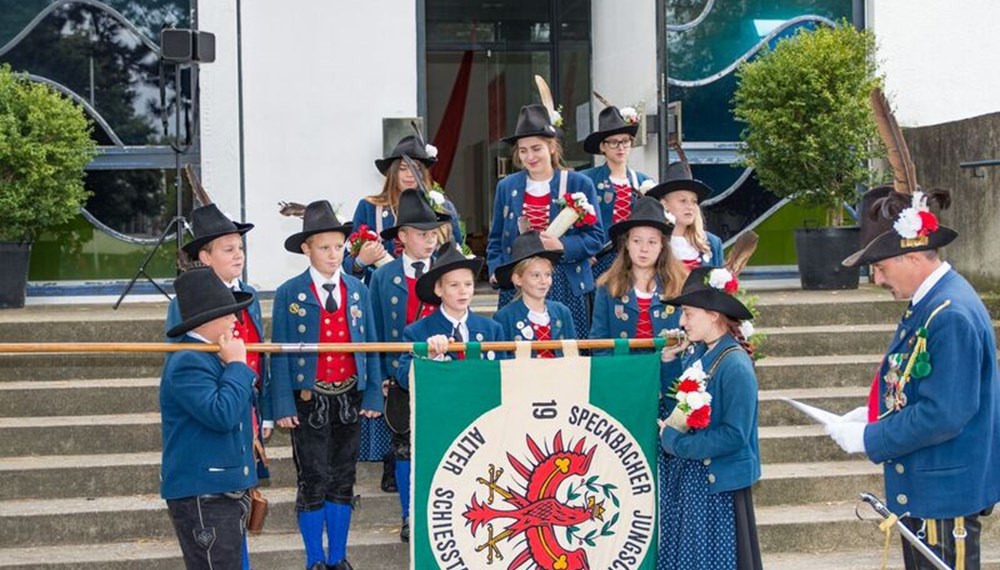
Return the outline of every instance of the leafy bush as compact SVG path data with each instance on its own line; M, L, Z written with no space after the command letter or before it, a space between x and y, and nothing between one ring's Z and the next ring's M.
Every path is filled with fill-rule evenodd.
M88 196L83 184L84 168L96 154L96 146L90 136L91 126L80 107L48 86L32 82L12 72L8 64L0 67L0 241L31 241L42 230L68 221L76 215Z
M836 27L802 30L752 61L741 65L737 73L739 82L734 97L736 119L747 125L740 135L746 146L742 152L743 165L754 168L761 183L780 197L788 197L806 207L820 206L828 210L828 225L843 225L843 203L853 203L857 200L856 184L871 184L877 178L868 163L884 151L877 141L877 132L869 102L870 90L881 83L877 70L875 39L870 32L856 30L844 21Z

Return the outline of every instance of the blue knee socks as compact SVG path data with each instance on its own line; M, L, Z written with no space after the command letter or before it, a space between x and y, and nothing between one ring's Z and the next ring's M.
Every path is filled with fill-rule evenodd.
M395 465L395 473L400 499L402 514L402 518L405 519L409 517L410 509L410 484L411 460L401 460L397 458Z
M327 501L324 505L324 511L327 524L327 530L329 546L329 553L326 564L332 566L346 559L347 542L352 514L352 505L334 503Z
M242 556L242 570L250 570L249 556L248 545L248 540L245 532L244 532L242 544L243 555Z
M306 569L310 568L318 562L324 562L323 533L325 519L324 516L324 508L312 511L307 511L298 513L298 521L300 532L302 536L306 553Z

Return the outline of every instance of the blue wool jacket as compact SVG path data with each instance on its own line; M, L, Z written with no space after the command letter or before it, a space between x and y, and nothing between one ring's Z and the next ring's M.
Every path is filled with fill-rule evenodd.
M487 262L490 275L494 274L497 268L509 261L514 240L519 234L518 219L522 216L525 190L528 178L527 171L521 171L504 178L497 184L493 215L487 246ZM561 239L565 254L556 268L566 274L573 294L578 297L593 290L594 278L589 259L601 249L605 240L605 231L599 215L595 225L579 228L572 227ZM593 184L590 179L576 172L557 170L550 183L552 201L550 209L550 223L561 212L556 202L559 198L561 173L565 172L567 179L566 193L582 192L586 195L588 202L596 206L596 197Z
M308 269L279 286L274 298L272 325L272 342L285 344L314 343L320 342L320 323L321 307L312 289L312 279ZM315 382L318 359L318 353L276 353L271 357L270 415L265 415L264 420L274 420L296 415L295 391L311 389ZM342 284L346 287L348 320L351 342L376 342L376 328L368 290L361 282L341 271ZM383 407L382 376L378 353L354 353L358 378L357 389L363 392L362 409L382 412Z
M168 356L162 373L159 398L162 426L161 496L165 499L177 499L206 494L243 490L258 485L257 472L253 458L251 412L256 374L243 363L224 364L216 354L184 350ZM201 344L197 340L186 336L179 342Z
M734 491L748 487L758 480L761 474L758 435L757 381L750 356L740 348L723 357L713 375L708 379L707 392L712 395L710 424L707 428L682 433L670 427L664 428L661 435L661 446L666 453L682 458L702 461L708 468L710 493ZM726 348L740 345L731 335L726 335L709 352L703 343L697 344L693 354L687 354L681 359L685 369L700 359L707 373Z
M406 325L407 307L409 296L402 255L374 272L369 286L378 340L382 342L400 342ZM399 366L400 353L382 353L382 373L387 376L393 375Z
M377 207L366 199L361 199L355 209L352 228L357 229L362 223L377 233L377 220L378 212ZM460 217L453 203L446 197L444 207L448 214L452 216L451 226L453 235L456 243L463 244L464 238L460 226ZM395 226L395 217L391 208L382 208L381 217L382 230ZM361 276L354 273L355 260L350 254L345 254L343 263L344 271L352 275ZM372 266L364 267L363 281L368 285L375 270ZM383 246L392 255L394 248L393 240L382 240Z
M529 309L522 299L516 299L495 313L493 319L501 325L503 330L503 339L508 341L537 340L534 338L526 338L522 331L527 327L530 331L531 324L528 318ZM545 300L545 307L550 319L550 335L552 340L565 340L577 338L576 332L569 309L563 304L557 301ZM556 356L562 356L562 351L556 351Z
M923 378L912 378L905 388L906 406L865 428L864 436L865 452L872 461L883 464L888 508L897 513L909 511L912 516L923 518L948 518L974 514L1000 501L1000 381L997 374L996 338L990 317L976 292L966 280L953 270L946 273L919 303L904 315L889 346L879 374L880 396L886 396L886 374L890 371L889 355L901 355L905 362L913 349L918 329L925 326L932 312L941 309L927 327L927 344L931 373ZM880 397L880 414L886 412L884 398Z
M594 303L593 320L589 339L635 338L637 320L640 312L637 300L633 290L621 297L611 297L606 286L597 288ZM663 288L658 285L650 305L650 314L654 335L663 336L669 330L680 328L680 308L662 303L661 298ZM680 358L668 363L661 363L661 392L665 392L673 383L681 371ZM593 354L611 354L611 350L596 350Z
M403 342L424 342L431 337L440 334L451 336L453 327L450 321L438 310L430 315L407 326L403 333ZM482 316L469 312L466 323L469 330L470 341L481 342L505 341L502 328L497 322ZM399 358L399 365L396 371L396 379L400 386L409 390L409 374L412 361L414 357L414 353L402 353ZM507 354L503 352L484 351L480 358L489 360L506 358ZM457 353L447 353L447 357L453 360L457 358Z
M257 292L253 287L241 281L239 285L241 291L253 294L254 298L251 304L247 307L247 311L253 323L262 342L266 339L261 309ZM268 361L269 353L261 353L261 391L259 400L260 411L263 416L270 403L267 397L267 389L270 382L269 366ZM168 305L165 327L165 333L182 321L178 302L175 296ZM166 342L180 342L184 337L165 337Z
M602 222L606 231L612 223L615 198L615 191L610 179L610 168L607 163L585 170L580 173L591 179L594 184ZM628 168L628 178L634 190L638 193L641 184L650 178L644 174ZM634 204L637 194L633 194L630 206Z
M709 242L710 248L710 252L701 256L702 266L719 267L723 267L725 261L722 240L717 236L709 232L706 232L706 236Z

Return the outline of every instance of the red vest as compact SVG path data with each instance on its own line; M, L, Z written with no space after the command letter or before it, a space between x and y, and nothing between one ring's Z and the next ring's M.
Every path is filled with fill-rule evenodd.
M406 277L408 292L407 303L406 324L408 325L431 314L437 309L436 305L425 303L420 308L421 302L417 295L415 290L416 278Z
M540 325L533 322L532 321L531 326L533 330L536 341L545 341L552 340L551 333L551 325ZM536 358L555 358L555 353L551 350L540 350L536 352Z
M312 290L320 304L320 337L318 341L322 343L351 343L351 337L350 331L347 321L347 294L346 287L342 280L338 287L340 294L340 300L338 309L332 313L325 311L323 300L316 290L315 284L311 285ZM316 372L316 380L321 382L338 383L348 379L357 374L355 359L353 353L342 352L338 353L319 353Z
M648 339L653 337L653 329L650 314L650 307L652 298L645 299L637 297L636 299L639 309L639 313L636 325L636 329L635 338L642 339Z
M631 184L627 183L620 186L618 184L612 183L615 193L615 199L612 214L612 223L617 223L627 219L631 213L632 205L632 196L631 198L632 189Z
M261 338L251 318L247 309L243 309L237 321L234 326L234 337L243 339L246 344L259 343ZM257 374L258 380L258 385L261 381L261 353L255 352L247 352L247 365Z
M547 194L542 196L535 196L525 193L523 209L523 214L527 219L530 225L530 229L543 231L548 227L550 214L549 210L551 197Z

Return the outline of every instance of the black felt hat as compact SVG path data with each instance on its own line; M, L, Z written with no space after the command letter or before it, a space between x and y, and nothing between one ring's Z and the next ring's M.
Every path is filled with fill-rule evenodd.
M559 133L558 129L552 124L548 110L541 103L522 106L520 110L514 133L511 135L502 139L504 142L513 145L521 138L536 136L550 138L555 138Z
M659 200L671 192L683 190L694 192L699 203L711 196L713 189L700 180L694 179L689 165L685 162L680 161L671 163L668 167L664 180L646 192L645 195Z
M721 313L738 321L749 320L753 319L753 315L746 306L734 296L710 284L713 271L725 271L727 275L729 270L705 266L693 269L687 278L681 292L678 296L665 301L668 305L679 306L690 306Z
M401 193L395 222L395 226L383 230L380 235L384 239L388 240L395 239L401 227L411 227L422 230L430 230L438 228L451 221L451 215L435 212L426 195L421 191L414 189L407 189Z
M338 232L350 236L352 223L343 224L338 220L329 202L325 200L311 202L306 208L303 217L303 230L288 237L284 245L286 250L293 253L303 253L301 247L308 237L317 234L327 232Z
M435 253L431 268L418 279L415 285L415 291L419 299L426 303L437 305L441 304L441 299L433 292L437 282L444 274L459 269L470 269L476 277L483 266L483 258L477 257L466 257L458 248L457 243L451 240L440 246Z
M953 229L938 225L933 231L929 231L924 235L905 237L898 232L895 226L905 211L913 206L913 196L896 192L891 184L870 189L863 197L859 208L861 231L861 249L842 261L842 265L849 267L872 264L885 259L919 251L939 249L951 243L959 234ZM932 199L945 208L949 203L948 194L944 191L934 191ZM920 215L909 211L910 215ZM933 224L937 224L935 215Z
M631 124L626 121L617 107L613 106L608 106L601 110L598 117L598 125L596 130L587 136L583 143L583 147L586 152L590 154L602 154L600 147L601 142L612 135L621 134L627 134L634 137L638 130L639 124Z
M615 242L626 234L632 228L645 226L657 229L669 237L673 231L674 225L667 216L668 212L658 200L643 195L635 201L632 211L627 219L611 225L608 231L611 242Z
M175 280L174 285L182 321L167 332L168 337L178 337L204 324L221 317L239 312L253 301L253 293L231 291L210 268L196 268L185 272Z
M436 156L433 157L428 155L427 148L415 135L408 135L400 140L390 154L380 159L374 161L376 167L381 174L385 175L392 163L396 160L401 159L404 154L415 160L419 161L429 168L435 164L437 160ZM420 175L415 172L415 176Z
M538 230L529 230L516 237L512 246L511 260L507 263L498 267L494 274L499 287L503 289L510 289L515 287L512 281L513 272L518 263L533 257L539 257L550 260L554 265L558 264L563 255L563 251L555 250L548 250L544 247Z
M203 246L215 239L230 234L244 234L255 226L252 224L235 222L222 213L214 203L191 210L191 222L194 239L182 247L183 251L192 259L197 259L198 253Z

